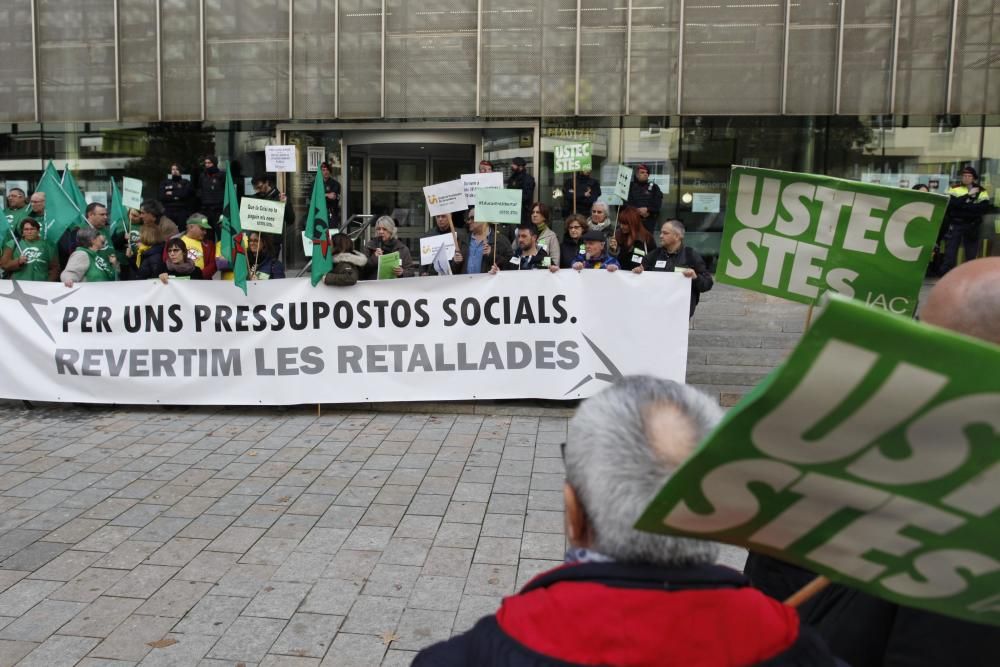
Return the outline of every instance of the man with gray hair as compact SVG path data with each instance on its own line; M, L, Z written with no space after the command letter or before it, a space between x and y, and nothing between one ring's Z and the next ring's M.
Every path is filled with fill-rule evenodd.
M715 564L718 545L697 539L641 533L632 526L665 482L721 418L720 407L691 386L650 377L629 377L582 403L571 421L563 453L566 470L564 494L566 536L570 546L565 565L536 576L518 594L505 599L495 615L483 618L469 631L423 650L415 659L414 666L653 665L748 666L752 665L825 667L838 664L812 632L800 626L795 610L754 590L738 572Z
M693 316L701 294L711 289L714 283L704 260L697 251L684 244L685 228L682 222L674 218L663 223L660 233L660 246L645 256L640 266L634 268L633 273L641 273L645 271L658 271L681 272L687 278L691 279L691 293L689 317Z

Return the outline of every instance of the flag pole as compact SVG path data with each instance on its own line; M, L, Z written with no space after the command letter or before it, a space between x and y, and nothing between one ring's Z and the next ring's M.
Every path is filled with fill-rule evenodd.
M573 172L573 214L577 214L577 172Z
M9 227L10 234L17 248L19 253L23 256L23 250L14 232L13 227Z
M831 582L826 576L818 575L808 583L785 600L784 604L790 607L796 608L800 606L831 584Z

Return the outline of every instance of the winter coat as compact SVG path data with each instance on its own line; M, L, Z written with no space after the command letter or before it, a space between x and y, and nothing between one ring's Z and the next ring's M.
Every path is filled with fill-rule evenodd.
M595 259L587 258L586 253L579 253L574 259L570 266L577 263L582 263L584 269L606 269L610 266L620 267L619 261L605 250L603 255Z
M644 270L653 271L674 271L677 266L687 267L695 271L696 275L691 281L691 296L689 317L693 316L701 294L710 290L714 283L711 275L703 258L693 249L683 244L676 253L669 253L665 248L661 247L646 255L642 263Z
M195 197L194 188L188 180L179 177L175 179L171 177L164 180L159 184L158 198L164 207L165 215L174 220L186 221L194 210L194 201Z
M408 247L399 238L394 238L383 244L378 238L374 238L366 244L365 248L368 256L367 263L367 274L363 279L377 279L379 257L373 252L381 247L383 254L390 254L394 252L399 252L403 273L401 277L414 277L417 273Z
M505 184L506 189L518 189L522 191L522 196L521 219L522 224L530 222L531 212L531 208L534 201L535 179L524 170L511 174Z
M642 221L648 230L653 231L662 205L663 194L659 186L651 181L641 183L637 180L633 180L630 185L629 193L626 204L636 208L647 208L649 215Z
M601 197L602 192L600 182L593 177L578 173L576 177L576 190L573 189L574 180L572 176L564 181L564 195L562 199L562 213L564 217L573 212L574 194L576 203L576 212L585 216L589 215L593 203Z
M585 245L582 239L574 241L565 235L560 245L560 260L559 264L560 268L570 268L578 255L585 252Z
M147 280L156 278L165 271L165 261L163 260L164 244L159 243L147 248L139 254L139 261L137 266L136 257L127 258L123 278L127 280Z
M546 251L556 265L559 265L561 258L561 245L557 235L550 227L546 226L544 230L540 230L538 240L538 245L546 250Z
M813 630L800 624L796 611L750 587L748 581L736 571L717 565L672 568L639 564L611 563L566 564L535 577L516 595L505 598L495 614L482 618L471 630L424 649L416 656L412 667L542 667L588 665L646 665L653 667L680 665L765 665L769 667L834 667L839 664Z
M331 286L350 286L356 284L361 277L367 266L367 258L361 253L353 250L345 253L340 253L333 256L333 269L324 276L324 284Z
M483 255L480 273L488 273L492 267L495 259L497 266L503 269L513 255L513 249L509 240L502 234L495 234L491 228L486 241L491 247L491 252ZM462 261L454 273L466 273L465 269L469 259L469 248L472 240L471 236L463 242L461 247ZM493 247L495 243L495 253Z
M203 209L208 208L221 208L224 201L225 185L226 181L224 172L218 169L214 169L211 171L204 171L199 175L198 184L198 194ZM215 221L210 221L213 225Z
M261 257L254 275L249 276L249 280L259 280L282 279L286 278L285 270L283 264L280 260L270 257ZM252 255L248 255L248 260L253 261Z

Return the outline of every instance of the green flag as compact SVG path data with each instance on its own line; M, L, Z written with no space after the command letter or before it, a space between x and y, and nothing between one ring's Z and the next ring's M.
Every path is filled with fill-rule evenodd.
M69 228L83 226L88 224L82 212L65 192L60 184L60 176L50 160L37 187L35 192L42 192L46 194L45 215L46 220L42 221L44 238L52 243L57 243L61 237Z
M306 237L312 241L311 277L312 285L316 286L333 267L333 253L329 246L329 221L323 181L318 173L314 181L305 230Z
M128 234L129 230L129 222L127 209L124 207L121 193L118 189L114 179L112 177L111 182L112 197L109 212L109 226L112 236L120 230L123 233ZM133 241L129 239L130 244Z
M19 209L12 209L8 208L3 211L3 215L0 215L0 238L6 238L8 234L8 229L18 230L21 222L31 213L31 208L29 204Z
M234 284L247 294L247 282L249 271L246 253L246 246L239 215L239 203L230 172L227 165L223 207L221 219L221 256L230 262L234 275Z
M86 209L87 203L81 190L77 184L67 163L64 167L62 174L60 183L64 191L82 214Z
M912 315L949 198L941 195L824 176L736 166L732 167L716 281L808 304L816 304L825 291L837 292L891 312Z
M635 525L639 530L687 535L741 545L801 566L869 594L899 603L980 623L1000 625L1000 538L996 530L1000 516L1000 347L871 308L835 295L786 361L738 404L668 481Z

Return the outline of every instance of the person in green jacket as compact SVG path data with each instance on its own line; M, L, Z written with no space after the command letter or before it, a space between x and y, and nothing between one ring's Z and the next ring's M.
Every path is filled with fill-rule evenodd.
M7 201L8 205L3 212L11 229L18 229L21 223L31 212L25 192L20 188L14 187L9 190L7 194Z
M91 228L82 228L77 231L77 247L70 256L66 267L61 274L60 278L67 287L73 287L76 282L94 282L113 281L117 279L117 259L112 251L105 247L106 239L98 230Z
M56 281L59 274L58 254L52 244L40 238L40 223L33 218L29 217L21 221L20 240L10 239L3 245L0 257L0 266L11 279L27 281Z

